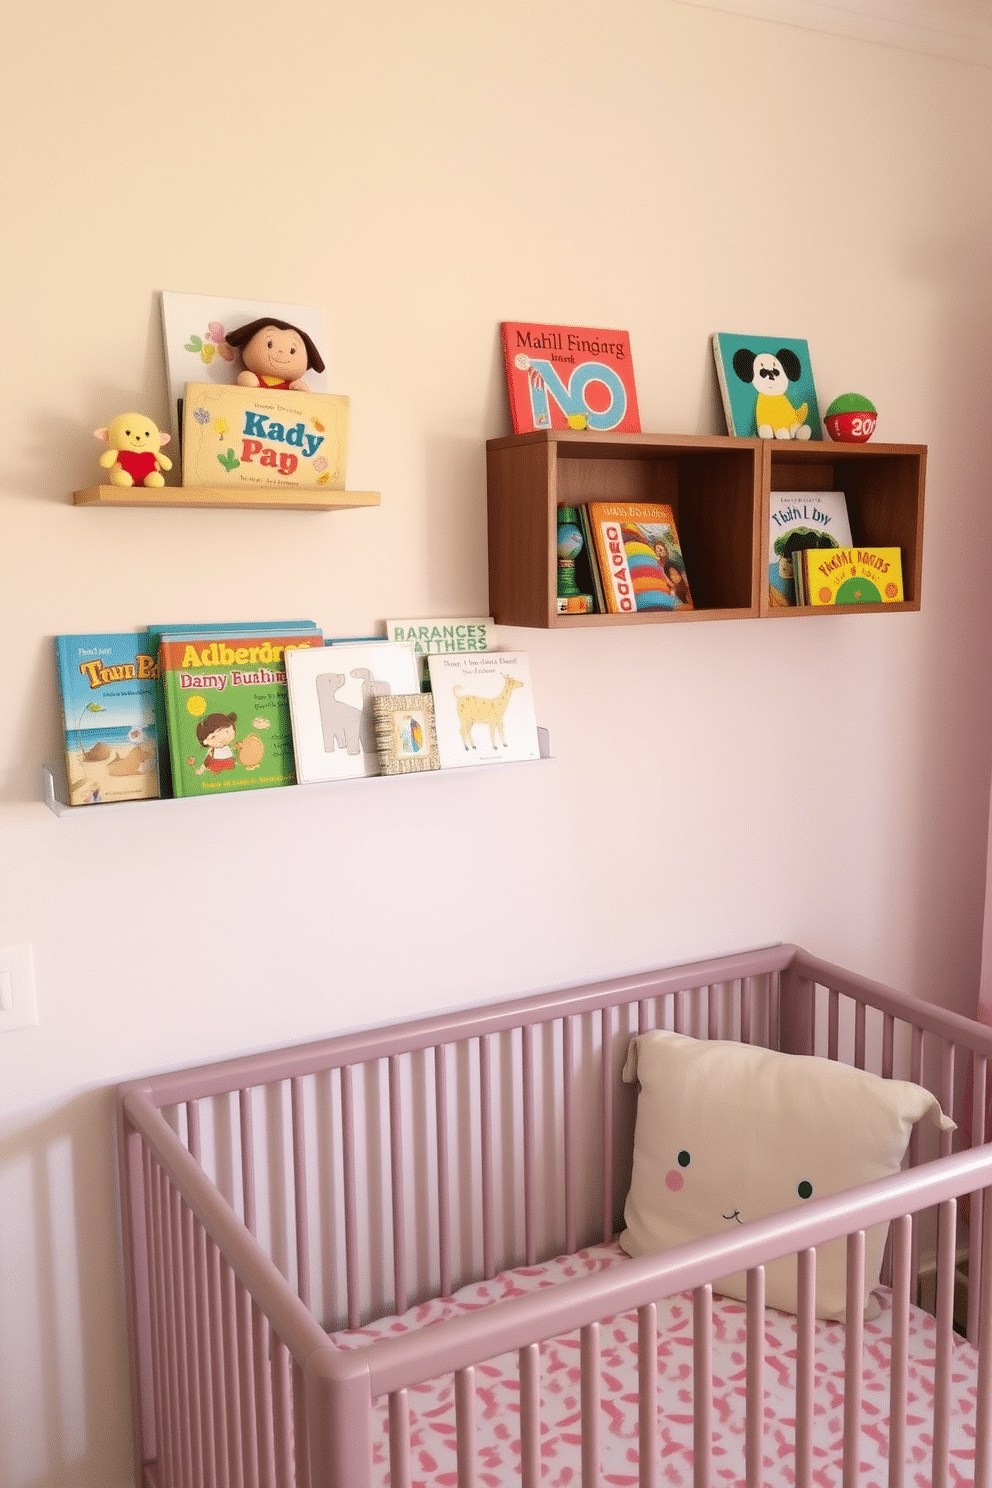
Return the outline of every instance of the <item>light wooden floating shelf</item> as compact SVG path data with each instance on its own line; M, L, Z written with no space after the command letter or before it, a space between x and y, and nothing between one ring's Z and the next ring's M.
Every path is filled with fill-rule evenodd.
M380 493L306 488L245 488L236 490L229 487L177 487L139 488L102 485L74 491L73 504L111 506L251 509L255 508L322 511L376 506L380 505Z

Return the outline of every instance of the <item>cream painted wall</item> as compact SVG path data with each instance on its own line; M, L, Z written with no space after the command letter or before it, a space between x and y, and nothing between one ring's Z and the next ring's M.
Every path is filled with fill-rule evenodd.
M40 1026L0 1037L0 1488L124 1488L131 1480L111 1129L113 1084L140 1071L382 1019L784 938L967 1012L978 991L989 783L988 603L990 76L984 69L661 0L401 4L177 0L159 11L97 0L87 7L20 7L6 20L0 109L4 112L2 571L3 699L0 943L34 945ZM508 428L496 331L501 317L626 326L631 332L645 429L717 432L722 426L707 338L717 328L808 336L821 400L855 387L880 406L879 437L930 444L923 610L915 615L546 633L502 630L500 643L527 648L556 765L52 817L39 802L39 763L59 748L52 634L137 626L155 619L312 613L331 634L366 632L389 614L480 612L486 605L484 439ZM322 304L332 385L352 396L351 486L382 490L381 509L333 515L75 509L67 493L96 479L95 427L129 404L166 415L155 294L161 287ZM796 844L795 812L810 810L809 849Z

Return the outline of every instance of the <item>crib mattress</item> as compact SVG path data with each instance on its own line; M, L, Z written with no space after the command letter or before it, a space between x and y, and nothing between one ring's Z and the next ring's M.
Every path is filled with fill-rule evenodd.
M332 1335L344 1350L426 1326L626 1261L626 1257L614 1241L539 1266L517 1269L361 1328ZM693 1309L691 1293L682 1293L658 1305L659 1452L661 1481L680 1486L691 1481L693 1459L692 1364ZM616 1316L601 1325L602 1411L602 1480L613 1488L637 1488L637 1322L635 1312ZM745 1307L739 1302L713 1297L713 1479L724 1488L745 1484ZM573 1488L580 1480L579 1336L575 1332L549 1341L541 1347L543 1481L550 1488ZM796 1322L793 1316L768 1308L765 1332L765 1483L794 1484ZM504 1488L519 1472L517 1355L495 1357L476 1368L479 1481L487 1488ZM449 1375L409 1390L414 1488L453 1488L457 1482L454 1382ZM860 1482L863 1488L885 1488L887 1477L891 1297L879 1288L880 1316L865 1325ZM843 1453L844 1360L845 1328L840 1323L818 1322L815 1347L814 1482L826 1488L839 1482ZM907 1483L929 1483L933 1433L933 1367L937 1330L931 1316L914 1307L910 1316L907 1438ZM964 1339L954 1336L949 1429L951 1483L973 1483L977 1353ZM377 1401L374 1454L378 1483L389 1484L388 1406Z

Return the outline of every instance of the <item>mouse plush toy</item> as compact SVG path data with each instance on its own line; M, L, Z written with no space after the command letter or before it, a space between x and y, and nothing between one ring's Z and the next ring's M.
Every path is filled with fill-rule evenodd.
M228 345L240 349L244 368L237 378L238 385L273 390L309 391L304 376L308 370L323 372L324 363L310 336L299 328L279 319L259 319L225 335Z

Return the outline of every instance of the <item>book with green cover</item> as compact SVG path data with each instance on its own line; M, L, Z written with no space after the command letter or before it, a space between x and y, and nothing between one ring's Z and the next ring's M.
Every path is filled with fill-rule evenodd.
M324 647L321 631L289 631L279 635L249 631L240 634L187 632L164 636L159 647L159 669L165 702L174 795L179 796L211 795L230 791L276 787L295 783L296 778L286 677L285 652L301 648Z

